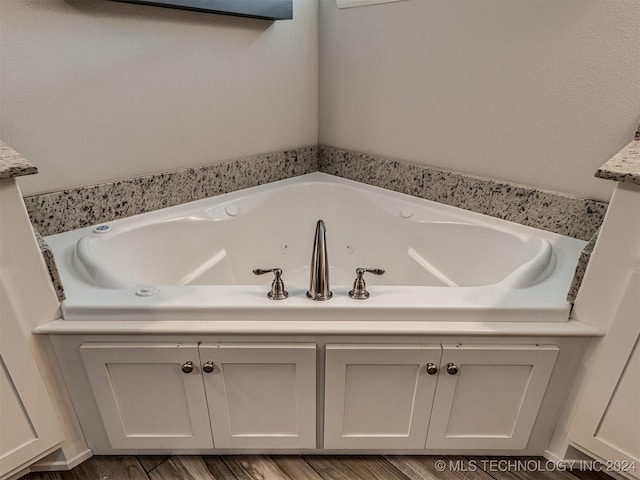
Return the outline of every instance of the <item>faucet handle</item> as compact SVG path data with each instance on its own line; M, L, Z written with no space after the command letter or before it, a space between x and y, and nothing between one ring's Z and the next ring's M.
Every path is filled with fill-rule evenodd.
M353 289L349 292L349 296L354 299L367 299L370 295L366 288L366 284L364 278L365 271L377 275L381 275L385 273L385 270L376 268L366 268L360 267L356 269L356 278L353 285Z
M282 275L282 269L278 268L273 268L271 269L254 269L253 272L256 275L261 275L273 272L275 276L270 291L267 295L269 299L276 300L280 300L288 298L288 293L285 289L284 283L281 277Z
M377 268L366 268L358 267L360 268L356 268L356 272L358 275L362 275L366 272L372 273L376 275L383 275L385 272L385 270Z

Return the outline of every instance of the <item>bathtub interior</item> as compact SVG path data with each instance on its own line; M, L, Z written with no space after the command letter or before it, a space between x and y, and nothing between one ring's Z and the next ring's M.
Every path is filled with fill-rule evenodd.
M374 267L386 270L384 277L367 277L368 284L443 287L469 287L504 283L513 288L525 288L540 282L553 271L556 256L549 240L512 224L504 225L494 219L414 200L393 197L378 191L360 191L348 185L328 182L307 181L279 189L251 193L218 203L195 202L190 210L166 215L162 218L140 216L110 223L107 233L87 231L76 242L72 257L73 267L89 284L108 289L130 288L139 285L250 285L265 284L265 279L251 274L254 268L282 268L285 284L304 288L309 282L309 265L316 221L322 218L326 225L331 285L350 285L354 280L356 267Z

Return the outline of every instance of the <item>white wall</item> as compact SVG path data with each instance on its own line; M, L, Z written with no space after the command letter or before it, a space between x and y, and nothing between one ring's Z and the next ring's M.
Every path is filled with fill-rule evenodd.
M630 140L640 118L640 5L639 1L412 0L338 10L334 0L320 0L320 92L319 139L322 143L593 198L608 199L613 183L593 178L594 170ZM37 165L42 174L20 179L23 194L31 194L318 143L318 6L316 0L294 0L294 20L272 22L92 0L0 0L0 137Z
M294 0L294 20L273 22L95 0L0 0L0 137L41 169L39 175L19 180L25 195L250 155L317 144L317 0Z
M593 178L594 171L632 139L640 117L640 1L612 1L414 0L339 10L334 0L320 0L320 103L319 140L321 144L362 151L486 177L490 177L595 199L608 199L614 183Z

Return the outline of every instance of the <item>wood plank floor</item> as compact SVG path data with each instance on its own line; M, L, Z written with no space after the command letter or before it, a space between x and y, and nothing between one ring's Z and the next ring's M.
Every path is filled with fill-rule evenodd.
M253 455L231 456L195 456L95 456L70 471L60 472L33 472L19 480L299 480L512 480L613 480L609 476L599 472L579 471L566 472L557 470L542 457L492 457L406 456L319 456L307 455L299 456Z

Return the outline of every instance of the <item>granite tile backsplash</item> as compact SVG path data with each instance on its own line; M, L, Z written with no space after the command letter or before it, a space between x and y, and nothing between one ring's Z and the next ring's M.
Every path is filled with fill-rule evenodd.
M584 240L592 238L602 222L608 204L605 202L574 197L488 179L484 179L366 154L337 149L332 147L320 146L318 163L320 171L369 184L518 223Z
M320 146L303 148L277 153L254 156L227 162L190 168L26 197L25 204L35 228L44 236L154 210L320 170L327 173L526 225L589 241L600 226L607 206L606 202L579 198L491 180L478 178L377 156Z
M63 301L66 297L61 279L58 270L53 253L49 246L40 234L35 230L35 236L46 266L57 297L59 301Z
M576 300L578 292L581 286L589 261L597 240L599 231L594 235L583 249L579 258L569 291L567 295L567 301L572 303Z
M270 182L317 171L317 147L305 147L281 152L254 156L221 163L194 167L168 172L131 178L123 180L26 197L25 203L34 227L44 236L151 211Z
M592 238L602 222L607 206L606 202L578 198L531 188L432 168L377 156L320 146L254 156L222 163L201 166L26 197L25 203L35 229L45 236L154 210L312 172L319 171L499 218L585 240Z

